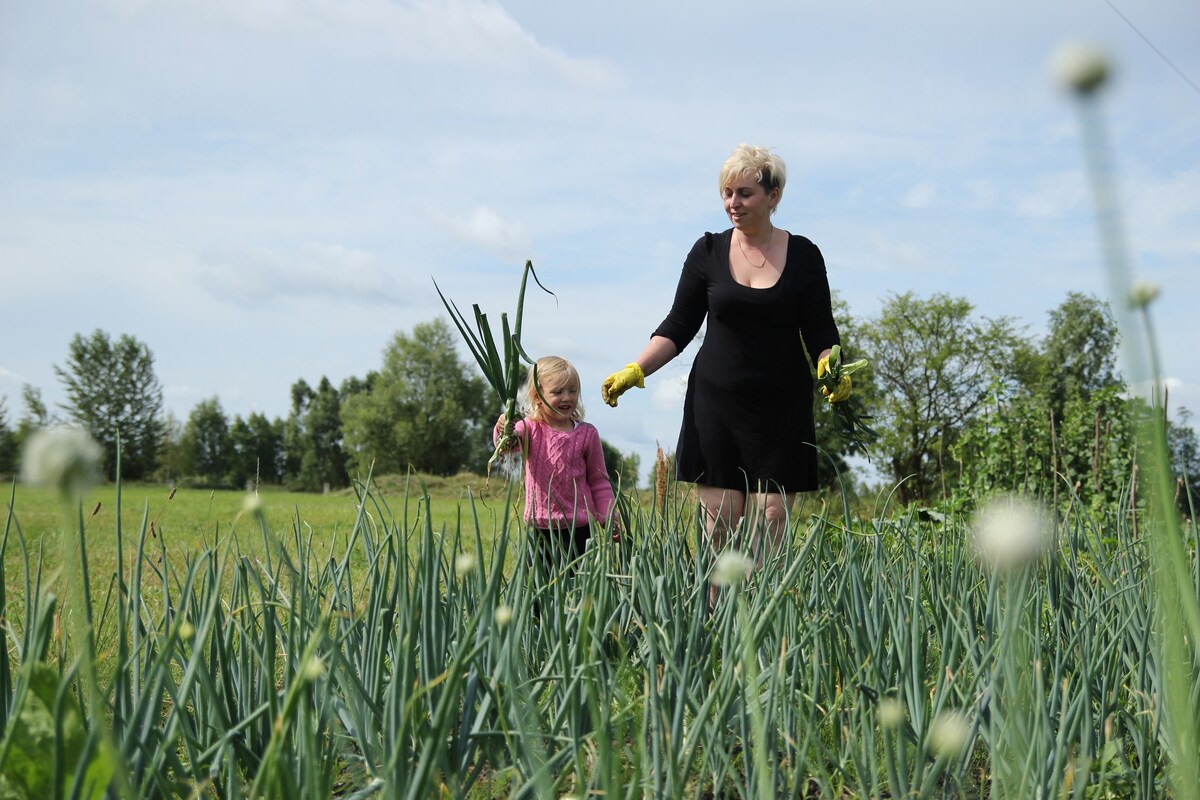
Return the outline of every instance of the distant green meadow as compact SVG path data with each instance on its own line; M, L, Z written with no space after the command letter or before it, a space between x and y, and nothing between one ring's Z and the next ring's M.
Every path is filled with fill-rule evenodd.
M89 553L97 567L110 568L116 561L111 550L118 509L127 540L134 540L144 527L153 539L160 533L168 537L172 552L183 553L209 547L234 535L252 552L262 544L258 528L241 523L248 497L258 497L263 513L273 529L286 530L298 524L302 530L316 531L318 543L328 544L349 534L358 514L356 493L351 488L328 493L291 492L275 486L265 486L253 492L222 489L180 488L162 484L124 483L120 488L110 483L89 490L82 496L78 509L72 508L69 544L73 546L77 513L81 511L89 542ZM469 474L448 477L422 475L381 477L375 484L376 497L401 517L407 507L416 523L416 498L427 491L433 500L429 507L435 528L454 524L460 513L460 504L472 501L484 514L501 507L509 486L508 481ZM52 490L18 484L5 486L1 511L6 514L11 500L14 512L9 520L10 536L15 540L18 530L29 544L53 555L61 548L67 527L61 502ZM19 557L10 546L6 555L10 567Z

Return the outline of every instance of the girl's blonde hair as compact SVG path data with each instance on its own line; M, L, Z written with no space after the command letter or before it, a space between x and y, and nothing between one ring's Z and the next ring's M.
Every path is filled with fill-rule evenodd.
M765 147L751 146L744 143L737 146L720 170L718 191L722 192L734 179L751 177L768 192L772 189L778 189L781 196L786 182L786 165L784 161Z
M524 382L526 389L520 396L520 409L524 417L545 422L544 411L545 405L539 401L538 387L554 387L570 382L579 387L580 379L577 371L570 362L560 356L545 356L537 360L529 369ZM571 414L573 420L581 422L584 418L585 411L581 402L577 402Z

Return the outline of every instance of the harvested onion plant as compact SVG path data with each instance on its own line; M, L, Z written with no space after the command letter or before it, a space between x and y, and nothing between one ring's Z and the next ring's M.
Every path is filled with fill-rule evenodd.
M510 327L507 313L501 313L501 326L499 339L495 336L486 315L477 304L473 305L474 328L454 303L445 297L435 283L439 296L476 361L485 379L495 392L504 410L505 421L494 451L488 463L489 474L493 463L503 454L515 448L514 426L518 419L517 398L526 365L533 363L533 359L526 354L520 343L527 278L531 275L542 290L554 295L539 282L531 261L527 261L523 271L513 325Z
M836 431L852 450L865 457L870 457L870 447L878 438L878 434L871 426L873 417L864 413L857 398L853 394L848 398L839 402L829 404L836 421ZM841 349L839 345L833 345L828 360L828 370L816 379L817 386L832 394L838 390L842 378L847 377L868 366L868 359L862 358L846 364L841 364Z

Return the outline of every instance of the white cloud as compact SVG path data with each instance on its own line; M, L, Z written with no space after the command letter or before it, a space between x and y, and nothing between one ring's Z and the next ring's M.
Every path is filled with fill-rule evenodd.
M893 240L879 230L871 230L868 235L868 239L873 249L878 261L884 269L897 270L911 270L926 271L934 267L923 248L911 242Z
M970 207L975 210L990 210L995 207L997 198L997 191L993 181L986 179L967 181L965 187L969 197Z
M938 192L936 184L931 181L922 181L908 190L902 200L903 207L921 209L930 207L937 200Z
M406 286L372 254L344 246L319 243L305 243L291 252L261 247L217 247L202 254L202 266L197 279L201 288L216 299L244 307L252 307L289 299L315 299L324 302L361 303L369 306L405 302Z
M1037 176L1032 182L1032 188L1018 194L1015 204L1015 211L1020 216L1040 220L1050 220L1059 218L1086 206L1089 200L1087 193L1087 178L1082 172L1061 172Z
M675 412L681 410L687 387L687 374L685 372L674 374L659 374L651 386L651 404L656 411Z
M465 219L442 217L441 221L449 230L454 238L480 246L493 255L505 261L517 261L529 255L531 251L531 244L527 233L521 224L506 219L492 209L485 206L476 206Z
M1134 179L1123 181L1127 200L1131 234L1136 234L1138 247L1157 253L1187 257L1192 265L1200 254L1200 168L1190 167L1165 175L1155 174L1144 168L1139 171Z
M182 0L114 0L117 12L125 17L147 16L160 11L184 12L217 28L225 27L279 40L302 39L313 51L370 56L421 64L485 65L489 68L530 72L548 69L570 82L588 86L610 86L616 75L610 66L598 60L571 57L557 48L545 46L519 24L500 3L483 0Z
M164 384L163 389L164 398L170 401L177 400L183 402L198 401L213 395L212 390L207 391L199 387L185 384Z

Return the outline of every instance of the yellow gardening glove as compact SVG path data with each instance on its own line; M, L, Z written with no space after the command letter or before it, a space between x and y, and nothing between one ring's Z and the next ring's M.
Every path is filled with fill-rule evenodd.
M644 388L644 372L640 366L635 362L628 364L625 368L608 376L603 382L601 388L602 398L605 403L613 407L618 405L617 398L628 389L632 387Z
M832 391L825 385L821 385L821 392L829 403L835 403L845 401L851 393L852 383L850 375L842 375L838 381L837 389ZM817 366L817 376L819 380L830 372L827 356L819 358Z

